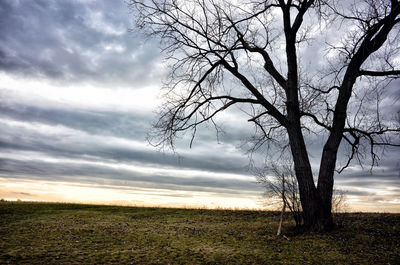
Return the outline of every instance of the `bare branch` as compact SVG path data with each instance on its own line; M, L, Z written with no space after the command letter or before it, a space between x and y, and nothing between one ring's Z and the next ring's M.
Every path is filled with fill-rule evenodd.
M364 70L360 70L358 74L358 76L363 76L361 75L368 76L398 76L395 78L400 78L400 70L384 71L374 71Z
M244 86L251 92L268 111L270 115L274 117L281 125L285 126L287 125L287 121L285 116L274 106L267 100L265 98L249 80L236 69L231 66L225 61L223 61L223 64L228 71L230 72L241 81Z

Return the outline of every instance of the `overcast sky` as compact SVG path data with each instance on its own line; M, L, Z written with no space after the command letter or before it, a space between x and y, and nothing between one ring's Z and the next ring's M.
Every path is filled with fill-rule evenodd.
M250 132L245 116L236 111L224 114L222 119L226 133L217 142L214 130L202 128L191 149L185 136L177 145L178 155L167 152L160 152L146 142L146 135L156 118L154 113L162 102L159 91L167 69L156 40L144 40L141 35L128 29L133 28L132 15L124 1L34 0L25 1L1 0L0 8L0 197L10 199L61 201L76 201L146 205L226 207L255 208L261 207L262 189L248 170L249 159L240 147ZM372 172L353 167L336 177L336 186L347 191L349 204L352 210L387 211L400 211L400 151L392 149L388 151L380 166ZM309 149L319 149L323 141L316 141Z

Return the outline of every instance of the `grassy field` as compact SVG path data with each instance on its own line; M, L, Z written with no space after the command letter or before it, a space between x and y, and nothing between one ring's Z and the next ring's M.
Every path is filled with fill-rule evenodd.
M296 234L290 221L285 223L283 231L286 237L276 237L275 232L278 224L279 214L272 212L215 210L202 210L147 208L67 204L24 203L18 202L0 202L0 264L400 264L400 214L348 214L344 217L343 226L328 234Z

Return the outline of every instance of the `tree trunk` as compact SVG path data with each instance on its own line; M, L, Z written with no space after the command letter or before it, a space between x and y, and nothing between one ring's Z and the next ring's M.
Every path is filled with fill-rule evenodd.
M327 203L322 200L318 192L306 193L299 188L303 212L304 228L311 232L315 232L330 231L333 227L333 221L331 211L331 203Z
M300 199L303 212L303 219L305 228L310 231L321 231L330 230L332 227L331 202L330 204L323 200L315 185L312 171L302 131L299 99L298 92L298 72L296 48L296 32L292 31L290 19L290 8L283 9L284 17L284 30L286 38L286 50L288 66L288 71L286 95L287 99L286 103L288 124L286 126L297 179L299 187Z
M317 189L321 200L321 205L323 206L321 210L322 217L325 221L326 225L330 230L333 226L332 213L332 200L334 180L333 175L334 177L334 172L336 163L337 153L337 149L340 141L332 148L329 147L329 140L323 150L320 167L318 181Z
M294 127L288 130L289 139L295 168L296 177L298 182L299 188L300 199L302 207L304 226L306 230L313 232L330 231L333 227L333 221L331 211L331 203L333 183L333 170L332 173L332 181L327 183L332 185L322 185L319 190L316 188L303 136L300 130L296 130Z

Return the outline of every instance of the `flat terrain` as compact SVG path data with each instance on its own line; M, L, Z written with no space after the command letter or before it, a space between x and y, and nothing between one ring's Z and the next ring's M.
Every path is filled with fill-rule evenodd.
M340 216L343 226L328 234L299 234L294 231L291 221L285 222L283 232L287 237L275 237L280 213L251 211L169 209L63 204L0 202L0 264L400 264L400 214L348 214Z

